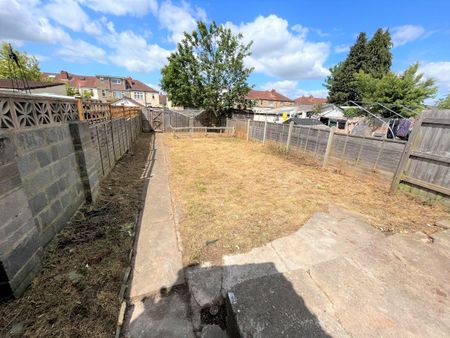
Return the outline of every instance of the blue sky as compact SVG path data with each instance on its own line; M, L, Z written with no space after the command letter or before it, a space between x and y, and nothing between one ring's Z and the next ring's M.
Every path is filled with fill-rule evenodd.
M434 77L439 88L439 97L450 92L450 1L441 0L427 1L277 1L186 1L131 0L127 1L107 0L53 0L49 1L29 0L0 0L0 40L12 42L15 47L37 56L43 71L57 72L63 69L73 73L90 75L105 74L120 76L131 76L157 88L160 78L160 69L166 62L167 55L176 48L176 43L182 36L183 31L194 29L196 20L215 21L243 34L245 39L253 41L253 55L245 62L256 68L249 81L258 89L276 89L292 98L304 95L326 96L326 91L322 85L330 67L346 57L348 46L352 44L359 32L366 31L370 37L378 27L390 28L395 45L392 50L394 55L393 70L399 73L412 63L419 62L426 77Z

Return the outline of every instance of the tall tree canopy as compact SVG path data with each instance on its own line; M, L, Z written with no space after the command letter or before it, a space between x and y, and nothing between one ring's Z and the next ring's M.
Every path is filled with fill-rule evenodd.
M438 101L437 107L441 109L450 109L450 94L449 94L444 98L442 98L442 99Z
M16 63L9 58L10 49L9 45L5 42L1 44L0 55L0 79L22 79L22 73L19 69ZM27 80L40 80L41 73L37 59L33 56L29 56L26 52L13 51L17 56L19 62L22 67L23 75Z
M251 88L246 82L253 69L244 67L244 58L250 54L249 50L251 45L242 43L242 34L234 35L231 30L213 22L209 27L204 23L200 21L195 31L190 34L185 33L184 38L177 46L177 50L168 57L168 64L162 70L161 89L167 93L169 99L176 105L206 109L212 112L217 119L223 114L225 110L245 103L245 96Z
M371 40L368 43L366 49L367 61L366 67L363 71L371 73L375 78L380 78L389 72L392 64L392 57L391 49L393 45L389 31L379 28L375 33Z
M351 47L347 58L342 62L330 69L331 74L327 78L325 82L325 86L328 90L328 98L330 102L339 103L341 104L351 100L359 102L360 96L355 78L355 74L361 71L372 74L375 78L380 78L390 70L392 59L392 55L390 51L392 44L390 34L388 30L384 31L380 27L369 42L367 39L367 35L363 32L359 34L355 44Z
M399 74L392 72L386 74L379 79L372 74L361 71L355 75L357 85L360 92L362 102L367 106L371 107L370 111L377 112L387 117L392 116L392 113L380 106L372 103L379 102L389 106L406 117L413 116L424 107L424 100L432 97L436 94L437 90L432 79L423 80L423 74L417 73L419 66L418 62L407 68L403 73ZM414 107L413 111L403 107Z

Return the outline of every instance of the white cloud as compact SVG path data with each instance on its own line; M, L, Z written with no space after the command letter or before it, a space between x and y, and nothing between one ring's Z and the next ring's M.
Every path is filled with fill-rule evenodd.
M348 45L343 44L341 45L335 46L334 50L336 54L337 53L345 53L349 52L350 48L350 46Z
M64 42L70 40L70 36L62 29L51 24L47 18L40 13L36 7L38 3L33 1L0 0L0 39L11 40L22 42L27 41L53 43Z
M295 24L291 29L294 33L289 30L289 26L287 21L275 15L270 15L266 17L259 16L253 21L249 23L242 23L238 26L230 22L225 23L234 31L242 33L246 42L253 41L252 50L252 54L247 60L247 65L255 67L256 72L264 73L268 75L288 80L311 79L321 78L327 76L330 72L323 65L329 55L330 47L329 43L319 42L310 42L306 40L307 29Z
M104 63L105 61L106 52L101 48L93 45L85 41L81 40L74 40L69 43L65 44L58 50L57 54L67 61L76 62L81 62L94 61L100 63Z
M426 78L431 78L435 80L438 87L440 91L446 92L450 91L450 61L443 61L439 62L433 62L425 63L420 66L419 72L422 72Z
M88 17L78 4L78 3L72 0L54 0L46 5L43 10L49 17L61 25L69 28L75 31L81 31L84 25L89 19Z
M90 8L95 11L103 13L116 15L119 16L128 14L136 16L141 17L145 15L150 12L154 14L156 13L158 8L158 4L156 0L91 0L78 0L79 3Z
M170 34L168 38L170 42L177 43L184 37L184 32L191 33L197 26L196 20L206 20L206 14L204 10L200 9L195 10L190 7L187 3L183 2L181 7L173 5L170 0L162 3L159 10L158 18L162 27L168 30Z
M306 90L299 88L299 82L290 80L282 80L280 81L268 82L260 86L261 89L268 90L274 89L280 93L292 99L295 99L301 96L309 96L311 95L315 97L322 98L326 98L328 93L326 89L312 90Z
M261 89L265 90L269 90L274 89L278 92L282 94L291 98L295 98L298 89L297 88L298 83L297 81L287 80L282 80L280 81L268 82L262 85L261 84Z
M169 51L155 44L148 44L147 40L142 36L138 35L131 31L116 32L112 23L108 23L109 34L104 37L110 47L114 49L113 53L109 58L110 61L115 64L126 68L130 71L139 72L149 72L158 70L166 64Z
M392 28L391 33L393 43L395 47L403 45L407 43L415 40L421 37L425 34L425 30L422 26L414 25L402 25L404 26L399 26Z

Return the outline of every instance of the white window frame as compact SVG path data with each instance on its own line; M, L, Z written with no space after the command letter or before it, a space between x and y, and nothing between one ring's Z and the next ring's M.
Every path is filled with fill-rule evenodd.
M121 79L112 78L111 81L112 84L121 84Z
M138 100L143 100L144 96L143 92L141 91L135 91L134 94L134 98Z

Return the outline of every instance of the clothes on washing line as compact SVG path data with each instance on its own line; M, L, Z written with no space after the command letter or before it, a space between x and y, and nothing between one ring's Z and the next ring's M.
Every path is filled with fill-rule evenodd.
M408 136L410 127L411 125L411 120L407 119L401 119L399 122L396 132L396 136L399 137L404 138Z

